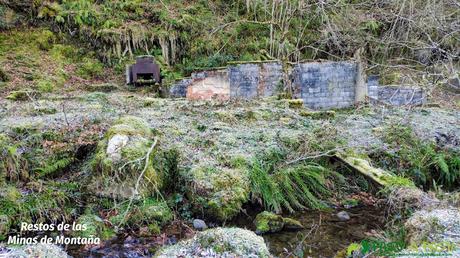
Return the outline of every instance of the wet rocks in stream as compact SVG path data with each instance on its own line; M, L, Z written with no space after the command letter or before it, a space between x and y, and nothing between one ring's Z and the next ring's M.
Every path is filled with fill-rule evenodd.
M258 214L255 219L254 223L256 227L256 234L275 233L284 230L296 230L303 229L303 225L299 221L289 218L284 218L281 216L267 211Z

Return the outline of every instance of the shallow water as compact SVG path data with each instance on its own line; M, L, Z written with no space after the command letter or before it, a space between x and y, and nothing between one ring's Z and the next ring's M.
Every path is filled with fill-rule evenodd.
M272 254L281 257L291 257L295 256L302 257L333 257L339 251L345 249L351 242L358 242L372 235L374 230L374 232L382 229L384 225L384 218L382 209L372 206L362 206L345 210L350 214L350 220L343 222L339 221L335 214L345 209L335 210L331 212L305 211L293 214L286 214L283 216L297 219L304 225L305 229L298 231L293 231L289 232L285 231L263 235L264 238ZM252 218L248 217L238 222L238 226L254 230L252 223Z
M346 209L350 216L350 220L343 222L338 220L335 214L345 209L334 210L330 212L310 211L305 211L292 214L286 214L282 216L293 218L298 220L304 225L305 229L298 231L285 231L263 235L264 238L272 254L279 257L333 257L339 251L345 249L351 242L358 242L372 235L372 231L377 231L382 229L384 225L384 218L382 209L372 206L362 206ZM179 237L172 235L159 240L159 237L142 238L128 237L120 237L113 241L104 243L104 246L83 251L81 250L71 250L70 254L75 257L127 257L132 258L147 257L151 257L158 248L163 244L171 244L176 242ZM253 223L254 216L257 212L253 211L250 215L241 215L226 226L235 226L255 230Z

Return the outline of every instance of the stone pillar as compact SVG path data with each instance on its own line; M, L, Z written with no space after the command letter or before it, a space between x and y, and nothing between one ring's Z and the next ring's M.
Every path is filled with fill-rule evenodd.
M355 91L355 103L358 103L363 102L366 100L366 96L368 96L368 89L366 81L365 67L365 63L362 59L362 52L365 51L361 48L355 52L355 57L357 64L356 82Z

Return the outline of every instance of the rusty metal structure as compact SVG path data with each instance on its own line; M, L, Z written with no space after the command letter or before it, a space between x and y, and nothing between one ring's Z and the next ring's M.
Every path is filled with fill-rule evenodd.
M160 68L158 64L157 64L152 56L140 56L136 58L136 63L132 65L127 66L126 71L126 80L127 84L138 86L143 85L154 85L161 84L161 79Z

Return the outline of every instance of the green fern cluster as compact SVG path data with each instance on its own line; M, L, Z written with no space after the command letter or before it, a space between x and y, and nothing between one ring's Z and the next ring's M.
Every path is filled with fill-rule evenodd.
M35 169L41 179L43 177L51 176L54 174L59 172L68 167L73 163L74 159L70 157L62 157L64 158L59 158L55 160L51 160L51 161L46 163L45 166Z
M339 174L329 170L317 164L311 163L302 164L292 167L276 167L282 163L284 157L283 153L274 151L270 153L262 158L254 158L249 166L249 175L251 186L251 195L252 199L261 203L265 209L271 210L275 212L280 212L284 209L292 212L296 209L303 209L307 208L320 209L326 207L320 200L331 196L331 183L335 181L344 181L344 178Z
M442 185L445 189L451 189L460 185L460 153L456 151L439 148L433 143L423 141L417 137L409 127L401 126L390 126L383 137L384 141L394 148L396 151L392 153L387 152L374 155L374 159L387 169L393 170L399 175L412 178L417 185L429 188Z

